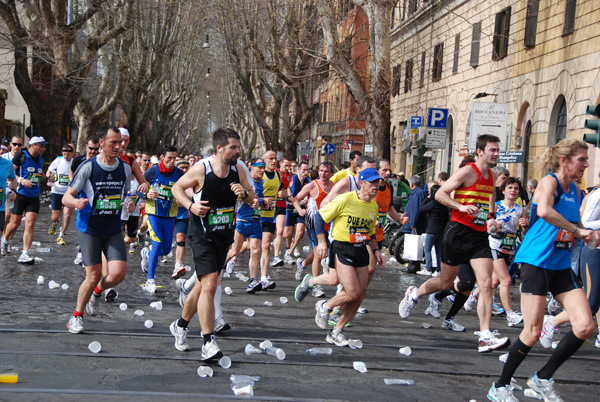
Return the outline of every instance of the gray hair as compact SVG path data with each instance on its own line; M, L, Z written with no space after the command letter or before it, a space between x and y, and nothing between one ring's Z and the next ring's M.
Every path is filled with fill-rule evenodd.
M499 176L503 174L507 176L510 176L510 173L508 169L504 167L499 166L495 166L493 169L498 175Z
M535 190L537 187L538 183L539 182L535 179L532 178L527 181L527 185L533 187Z
M409 179L409 183L410 183L417 187L421 187L423 184L423 179L418 175L414 175Z

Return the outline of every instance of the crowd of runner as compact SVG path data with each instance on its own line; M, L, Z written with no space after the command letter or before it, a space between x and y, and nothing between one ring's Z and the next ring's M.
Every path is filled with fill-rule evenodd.
M399 304L400 319L409 317L421 299L425 300L424 313L440 319L443 299L452 302L441 326L452 331L465 331L456 318L461 309L476 309L480 321L478 351L482 353L510 346L510 339L492 328L491 315L505 313L508 326L522 325L522 333L513 342L500 377L492 384L487 397L494 401L516 401L511 388L511 377L538 339L548 349L558 326L570 321L572 329L561 339L546 365L530 377L527 384L547 401L560 401L551 376L594 331L594 318L600 306L600 207L600 192L593 188L583 191L579 186L588 163L587 144L569 138L548 149L541 160L542 168L554 171L537 182L530 180L526 188L504 168L495 167L499 154L499 138L488 135L478 137L475 158L466 158L454 174L442 172L423 189L421 177L392 176L389 162L352 151L348 167L335 172L332 162L323 162L311 169L310 164L269 151L245 163L240 160L240 136L231 129L218 129L212 135L213 154L203 159L180 155L176 147L166 146L161 155L129 151L129 133L125 128L108 127L87 141L85 154L76 156L73 144L63 145L61 154L45 170L43 156L47 143L43 137L31 137L27 151L19 135L4 143L0 160L2 257L12 252L11 242L25 214L22 249L17 262L30 265L35 261L29 253L40 208L40 190L45 182L51 189L51 222L48 233L56 236L57 245L79 244L75 263L84 266L87 274L79 289L74 312L66 325L70 333L84 332L84 315L97 316L102 296L108 302L114 301L127 272L127 253L141 253L141 270L148 275L142 291L156 293L158 261L173 253L176 259L170 278L176 281L182 312L169 326L178 351L188 351L187 326L197 312L203 339L201 360L221 358L215 335L230 328L221 309L221 277L232 272L241 253L249 252L247 293L274 290L277 284L268 271L271 267L292 266L298 283L293 296L300 303L309 295L317 298L315 324L327 332L326 341L340 347L349 345L344 330L357 313L367 311L360 306L376 270L385 266L383 239L387 220L399 221L407 235L426 233L425 249L426 263L420 271L421 261L413 261L406 272L432 276L419 287L409 286ZM514 310L510 292L516 276L520 277L521 312ZM299 245L306 233L312 246L308 257L300 259ZM78 240L65 238L74 208ZM182 264L187 239L192 254L193 268ZM399 205L393 201L398 195L405 199ZM559 304L565 310L555 317ZM497 292L502 308L494 301ZM600 348L600 335L594 344Z

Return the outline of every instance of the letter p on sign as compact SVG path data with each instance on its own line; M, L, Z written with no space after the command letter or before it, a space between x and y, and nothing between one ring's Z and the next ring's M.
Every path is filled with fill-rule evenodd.
M448 113L448 109L434 108L430 108L428 115L428 122L427 126L431 128L441 128L446 129L447 127Z

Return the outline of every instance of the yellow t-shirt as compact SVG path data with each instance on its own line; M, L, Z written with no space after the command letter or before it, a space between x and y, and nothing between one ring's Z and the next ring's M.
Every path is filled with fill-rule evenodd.
M356 191L339 195L319 211L321 216L325 222L329 222L333 220L331 234L334 240L353 244L366 242L375 234L378 211L378 205L374 198L370 202L366 202L359 199Z
M271 218L275 216L275 203L277 198L277 194L281 186L281 179L278 172L274 170L274 175L272 179L269 178L266 173L263 176L263 186L264 198L270 198L272 202L271 208L262 210L261 217L266 218Z
M356 173L352 173L348 168L339 171L333 175L330 181L334 183L334 184L338 182L344 178L350 175L355 176L356 178Z

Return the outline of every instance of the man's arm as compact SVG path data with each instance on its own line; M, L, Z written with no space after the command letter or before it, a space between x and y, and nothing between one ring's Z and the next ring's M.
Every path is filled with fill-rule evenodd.
M136 191L143 193L147 193L149 189L149 183L145 180L144 175L142 171L140 166L136 160L133 160L132 165L131 163L132 173L134 177L135 177L139 184L138 190Z
M205 177L205 168L203 163L199 163L191 167L189 171L183 176L173 185L172 190L173 195L178 202L184 207L188 209L193 214L203 218L210 209L206 204L209 202L207 200L196 202L193 201L190 196L186 194L186 190L189 189L202 188Z
M320 207L322 208L328 204L332 200L339 195L350 191L350 177L345 177L338 182L334 185L329 193L321 203Z
M239 172L238 176L239 176L241 188L239 188L233 183L231 187L235 194L244 202L248 204L253 204L256 195L248 179L248 175L243 172Z
M457 202L451 197L451 193L462 185L472 172L472 168L470 166L466 166L460 169L445 182L436 193L435 198L437 201L444 205L472 215L478 213L479 209L473 205L464 205Z
M300 216L304 216L306 212L301 206L299 200L302 200L311 194L312 189L315 187L315 181L312 181L301 189L299 193L295 197L291 196L289 197L289 201L294 207L296 209Z

